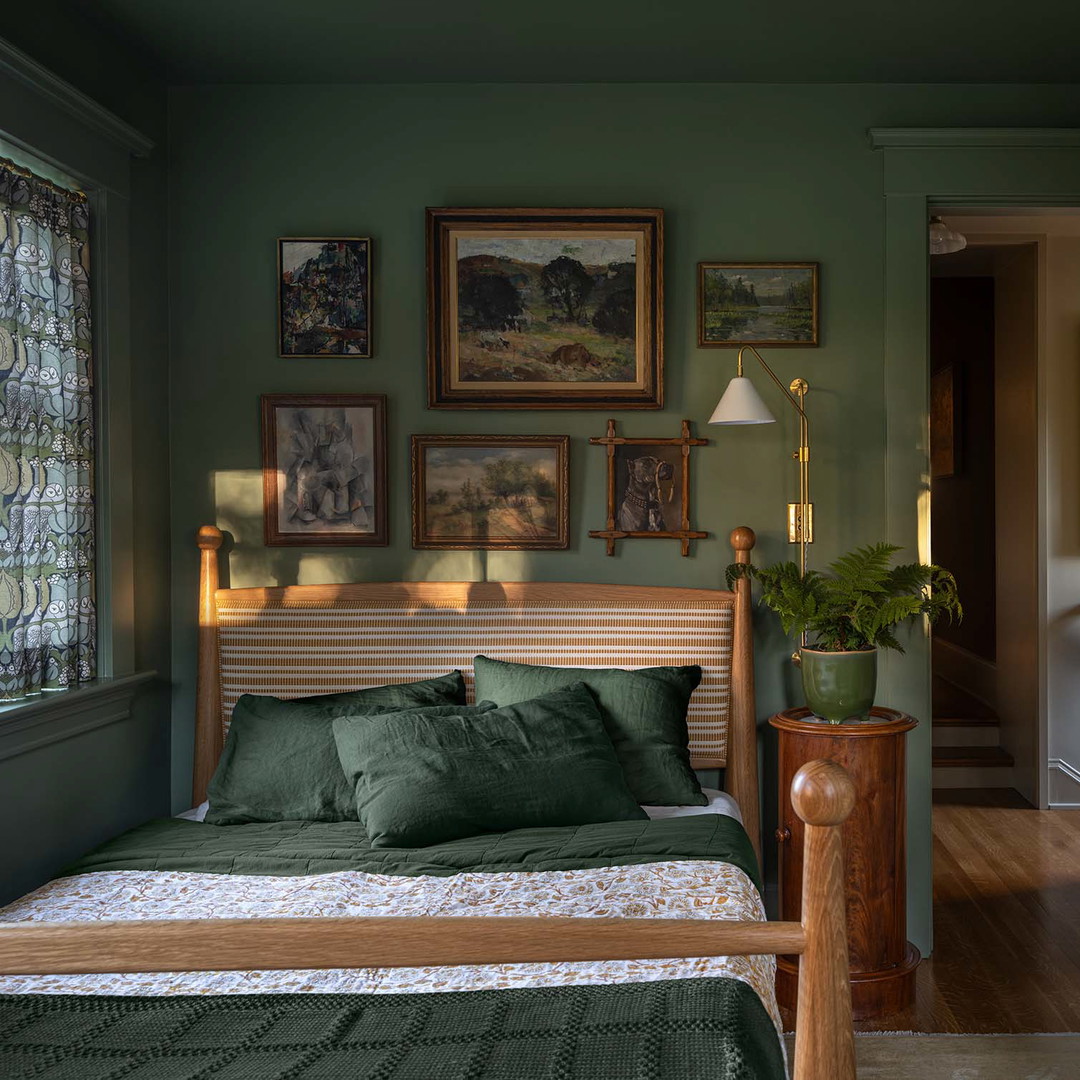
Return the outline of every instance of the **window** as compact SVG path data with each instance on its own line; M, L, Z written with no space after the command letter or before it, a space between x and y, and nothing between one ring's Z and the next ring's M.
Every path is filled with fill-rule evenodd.
M66 689L95 677L94 518L93 490L94 416L91 380L91 320L89 270L89 208L83 194L69 191L10 162L0 160L0 700L12 700L46 691Z

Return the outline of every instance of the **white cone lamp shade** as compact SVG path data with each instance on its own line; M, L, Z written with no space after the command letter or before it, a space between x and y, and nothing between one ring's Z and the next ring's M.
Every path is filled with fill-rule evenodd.
M743 376L738 376L732 379L709 420L709 424L730 425L741 425L775 423L775 418L759 395L750 379Z

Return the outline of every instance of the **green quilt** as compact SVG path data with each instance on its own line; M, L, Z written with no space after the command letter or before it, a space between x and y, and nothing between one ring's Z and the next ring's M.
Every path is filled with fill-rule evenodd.
M742 826L729 816L709 814L663 820L620 821L560 828L535 828L485 834L422 848L371 848L360 822L275 822L217 826L177 819L153 820L103 845L67 869L66 874L133 869L199 872L224 874L297 875L348 870L385 874L447 876L461 872L530 872L641 864L679 859L722 861L741 867L761 889L754 851Z
M328 994L130 997L40 994L0 995L0 1076L8 1080L428 1080L782 1080L786 1073L775 1027L753 989L736 979L700 978L627 984L408 994ZM538 871L691 859L719 860L737 864L758 880L752 848L740 825L721 815L654 821L629 821L560 829L531 829L469 838L422 849L371 849L359 823L283 822L219 826L176 820L153 821L107 843L68 869L67 874L129 869L284 875L351 869L377 873L449 875L464 871Z

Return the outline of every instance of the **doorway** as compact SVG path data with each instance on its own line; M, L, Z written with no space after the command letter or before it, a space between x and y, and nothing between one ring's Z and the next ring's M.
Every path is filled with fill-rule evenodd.
M915 1014L903 1020L917 1030L971 1032L1074 1032L1080 1016L1080 937L1074 933L1075 905L1080 897L1080 861L1072 855L1080 838L1080 816L1046 808L1080 807L1080 786L1070 772L1080 664L1080 496L1080 400L1080 214L1065 210L1010 210L941 213L950 227L968 238L966 250L930 259L930 555L956 573L966 616L960 627L936 627L931 640L933 703L933 786L932 829L934 950L919 970Z
M981 226L961 215L950 215L947 223L968 237L968 247L952 254L932 256L930 297L931 549L934 560L955 572L966 614L962 623L935 627L932 640L932 774L934 791L957 789L1015 791L1033 807L1041 804L1041 699L1039 574L1040 556L1038 387L1040 346L1040 245L1029 233L1000 233L1001 226L1017 219L1003 216Z

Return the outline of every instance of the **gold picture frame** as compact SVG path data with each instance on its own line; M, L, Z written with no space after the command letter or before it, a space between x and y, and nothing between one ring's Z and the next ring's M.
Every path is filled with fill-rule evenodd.
M745 345L760 347L817 347L820 342L820 268L818 262L700 262L698 268L698 347L703 348L739 348Z
M428 208L427 215L428 357L429 407L446 409L655 409L663 404L663 211L658 209Z

